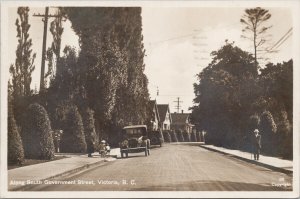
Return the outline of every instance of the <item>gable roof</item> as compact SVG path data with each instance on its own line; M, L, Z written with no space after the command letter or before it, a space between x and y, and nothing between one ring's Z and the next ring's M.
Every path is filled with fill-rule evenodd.
M171 113L172 121L173 124L186 124L186 122L190 115L189 113Z
M157 116L158 121L160 121L160 118L157 105L156 102L156 100L150 100L150 106L152 111L154 107L155 111L155 115Z
M169 110L169 105L167 104L157 104L158 111L160 119L161 122L165 121L165 119L167 111L171 112Z

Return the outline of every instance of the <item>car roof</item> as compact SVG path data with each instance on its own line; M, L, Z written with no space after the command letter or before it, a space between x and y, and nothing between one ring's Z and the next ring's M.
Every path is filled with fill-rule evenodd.
M146 128L147 130L147 126L145 125L129 125L131 126L126 126L122 129L126 129L137 128Z

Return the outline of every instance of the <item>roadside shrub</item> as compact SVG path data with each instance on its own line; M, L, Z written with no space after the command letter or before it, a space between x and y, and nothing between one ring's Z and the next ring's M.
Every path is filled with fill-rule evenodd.
M266 153L267 154L272 155L276 154L278 150L278 146L276 146L275 141L275 136L274 136L277 130L277 127L274 120L272 115L271 112L267 111L264 111L261 116L260 125L261 140L262 144L262 151Z
M15 119L11 113L9 113L8 118L8 148L7 152L8 158L8 164L18 164L20 165L24 163L24 151L22 142L20 134L19 134Z
M169 142L170 143L172 141L169 131L163 131L163 135L164 139L165 142Z
M198 142L204 141L203 140L203 139L201 135L203 133L199 132L196 132L197 143Z
M52 131L49 118L47 113L43 106L36 103L30 105L25 112L23 119L22 126L22 131L21 136L23 140L24 149L25 153L25 158L32 159L47 159L49 160L54 158L54 150L55 152L52 135Z
M197 133L193 132L191 134L191 142L197 142L196 134Z
M96 138L95 124L94 126L95 121L94 116L94 112L92 109L88 108L87 107L84 111L83 116L83 122L85 138L86 143L87 147L87 151L90 153L92 153L96 150L96 146L98 146Z
M183 132L181 130L177 130L176 132L177 136L179 142L184 142Z
M159 130L160 137L161 137L163 142L165 142L163 134L161 130Z
M177 134L176 134L174 130L173 129L170 133L172 141L173 142L178 142Z
M85 138L83 125L82 118L79 112L77 107L74 105L70 105L65 117L65 119L62 126L63 131L62 138L60 143L60 147L62 152L75 153L85 153L87 149L87 146Z
M190 142L191 138L190 137L190 132L189 134L186 130L185 132L184 130L183 135L185 142Z

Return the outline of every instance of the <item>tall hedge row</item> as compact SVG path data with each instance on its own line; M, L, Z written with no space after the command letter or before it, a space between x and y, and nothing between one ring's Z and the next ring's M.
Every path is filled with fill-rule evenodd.
M21 137L22 137L25 154L25 158L32 159L54 159L54 150L55 152L52 135L52 131L49 118L47 113L43 106L42 106L37 103L33 104L29 105L23 116L22 127Z

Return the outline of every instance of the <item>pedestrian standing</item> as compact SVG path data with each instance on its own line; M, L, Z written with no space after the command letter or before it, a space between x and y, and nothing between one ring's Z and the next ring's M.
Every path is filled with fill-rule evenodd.
M258 129L255 129L253 133L254 133L253 138L253 148L254 160L259 160L259 156L261 148L261 136Z

